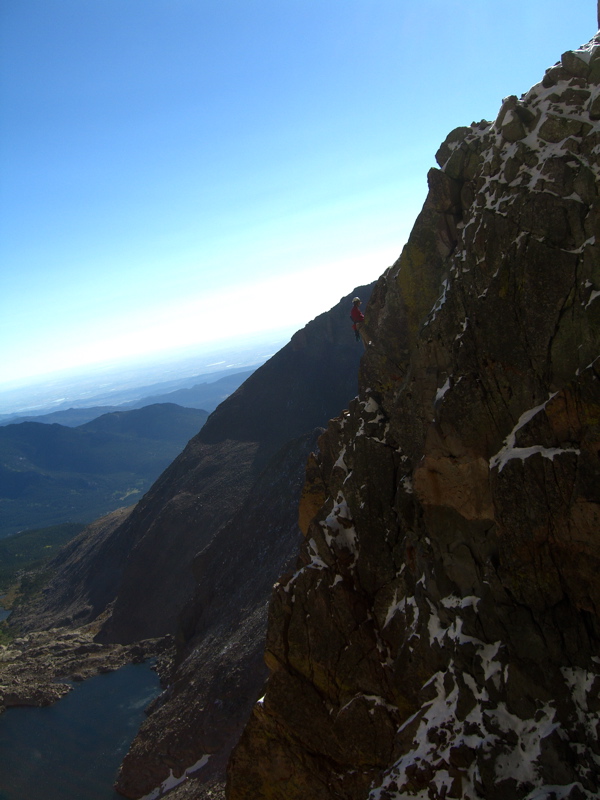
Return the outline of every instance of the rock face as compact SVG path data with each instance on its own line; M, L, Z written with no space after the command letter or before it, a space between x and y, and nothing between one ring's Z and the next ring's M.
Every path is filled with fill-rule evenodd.
M266 656L270 672L265 696L257 705L229 764L228 800L398 800L408 798L531 799L597 798L600 781L600 504L600 196L600 37L577 51L566 53L524 97L505 99L496 121L453 130L436 155L440 168L429 172L429 195L400 259L380 278L365 314L372 340L361 364L359 395L319 440L320 452L310 460L300 513L305 535L297 568L278 581L271 601Z

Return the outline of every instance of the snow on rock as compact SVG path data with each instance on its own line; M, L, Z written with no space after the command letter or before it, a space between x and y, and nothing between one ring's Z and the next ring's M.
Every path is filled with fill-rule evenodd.
M516 459L524 460L534 455L538 454L545 458L552 460L556 457L568 453L580 455L580 449L571 447L547 447L540 445L533 445L525 447L516 446L517 434L538 414L543 411L557 393L553 393L547 401L522 413L517 423L506 439L503 447L489 461L490 469L497 469L501 472L509 461Z
M499 797L549 798L567 796L574 784L548 786L541 776L541 758L545 742L559 730L555 710L551 702L537 709L532 717L523 718L509 711L504 702L493 702L485 690L480 688L467 673L462 675L452 662L447 671L438 673L427 683L435 688L435 697L403 724L399 733L410 731L411 746L394 764L381 781L371 789L368 800L406 800L410 798L428 800L432 797L462 797L474 800L482 797L480 790L482 772L492 769ZM467 684L477 702L466 715L460 710L459 702ZM459 752L464 766L460 771L456 767ZM419 789L419 779L426 785ZM437 794L431 794L434 787Z
M173 789L183 783L189 776L194 774L207 764L211 755L204 755L196 763L185 770L181 776L175 777L172 769L168 778L158 787L150 793L141 798L140 800L158 800Z
M357 535L352 520L352 516L347 502L343 494L340 492L335 501L331 511L321 525L325 533L325 538L330 547L334 542L338 547L348 549L352 554L356 555L357 551Z
M451 380L449 375L443 385L443 386L438 389L436 393L434 404L435 406L440 401L449 390L451 385Z
M438 313L445 303L448 295L449 283L448 279L442 280L442 290L441 294L435 303L428 316L428 321L427 319L426 325L435 320Z
M300 553L304 569L291 589L295 602L279 591L273 605L268 650L272 673L267 689L269 713L257 712L238 750L243 767L232 779L230 800L269 794L275 800L409 800L595 800L600 779L600 655L599 424L600 278L598 183L600 176L600 34L590 44L562 57L527 94L505 98L496 119L453 130L437 152L426 202L399 260L382 275L368 310L374 345L363 354L358 396L341 422L332 421L320 441L319 464L323 501Z

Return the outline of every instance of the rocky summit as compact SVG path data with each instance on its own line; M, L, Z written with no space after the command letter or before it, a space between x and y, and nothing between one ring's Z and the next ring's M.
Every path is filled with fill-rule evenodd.
M461 798L492 800L590 800L599 796L600 776L600 358L600 35L578 50L566 53L525 96L505 98L496 120L453 130L436 154L439 168L429 171L429 195L400 258L378 281L367 309L366 324L371 342L361 362L359 396L329 426L309 464L299 512L305 535L297 565L276 584L270 606L266 653L270 674L264 696L257 704L228 766L228 800L389 800Z

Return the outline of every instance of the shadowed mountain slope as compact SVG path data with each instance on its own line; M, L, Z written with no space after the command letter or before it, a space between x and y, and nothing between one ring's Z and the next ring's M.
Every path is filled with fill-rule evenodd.
M138 410L109 413L76 428L32 422L27 422L0 427L0 536L28 528L43 527L68 521L87 522L126 503L131 504L141 496L202 426L208 415L206 411L183 408L174 404L158 404Z
M171 769L179 776L208 753L211 759L202 771L202 785L222 784L230 751L237 741L255 700L259 697L267 674L263 656L267 615L267 602L276 574L273 567L287 568L299 545L298 507L307 456L316 445L317 431L287 443L270 461L233 517L193 562L198 589L182 615L177 668L168 690L141 728L124 762L116 787L128 797L137 797L148 793L167 779ZM169 753L167 761L161 753Z
M255 370L251 369L238 369L232 374L227 374L219 378L195 384L189 388L176 389L155 395L151 395L117 405L98 405L87 407L74 407L35 416L24 416L0 417L0 426L32 421L47 424L55 423L69 427L77 427L108 413L127 411L159 404L175 404L184 408L201 409L209 412L213 410L242 383Z
M362 347L354 341L348 319L350 295L328 312L318 317L293 336L289 344L251 375L245 383L213 412L202 429L134 511L122 535L136 542L125 564L112 615L102 632L106 640L125 642L172 632L176 627L179 614L193 592L195 583L191 568L193 557L208 545L217 533L241 506L263 468L285 443L324 423L357 392L357 373ZM368 288L360 287L357 291L367 296Z
M243 504L253 484L272 456L287 442L324 423L357 392L357 369L363 347L354 341L348 317L351 294L330 311L314 319L214 411L199 434L192 439L178 458L169 466L124 522L102 540L82 535L37 607L38 624L48 626L62 620L65 588L71 584L70 568L75 565L80 593L79 619L92 619L114 602L113 613L101 632L105 640L127 642L176 631L179 614L194 594L196 583L192 569L194 555L204 549ZM69 594L69 615L77 614L74 598ZM371 287L360 287L357 291L367 298Z

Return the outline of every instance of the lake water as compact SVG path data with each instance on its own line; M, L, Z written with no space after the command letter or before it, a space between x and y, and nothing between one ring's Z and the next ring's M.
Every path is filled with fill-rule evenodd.
M148 664L126 665L115 672L96 676L82 683L57 703L45 708L20 707L7 709L0 717L0 800L123 800L112 788L120 764L144 717L144 709L160 693L159 678Z
M4 594L0 599L0 622L6 620L10 615L12 610L8 610L4 608L3 604L2 604L5 598Z

